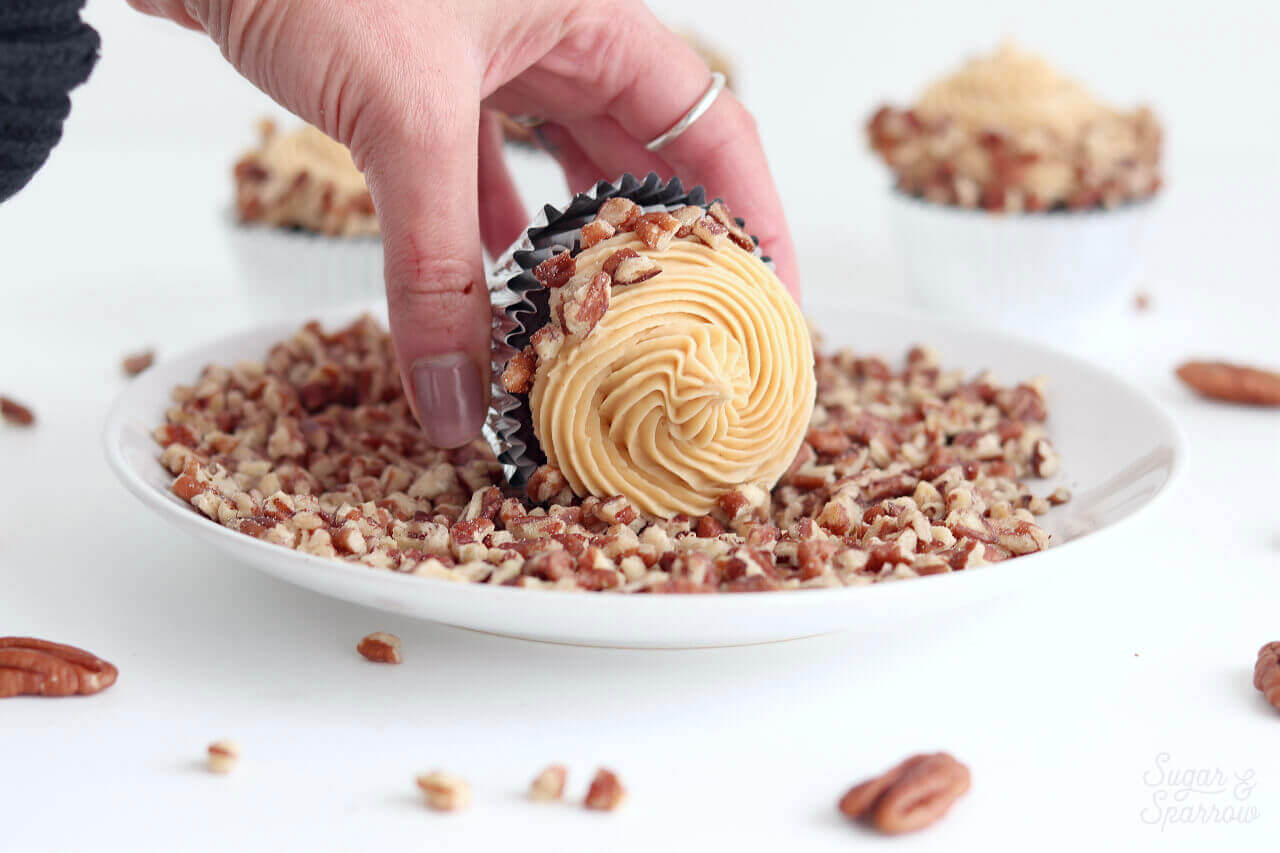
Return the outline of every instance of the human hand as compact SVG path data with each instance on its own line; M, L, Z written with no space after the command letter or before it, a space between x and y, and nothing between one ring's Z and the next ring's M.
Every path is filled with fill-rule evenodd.
M482 261L482 244L495 256L516 239L528 221L503 159L500 125L492 110L543 117L538 137L561 166L572 189L587 190L596 180L652 171L706 187L746 219L793 295L799 293L794 250L753 118L727 90L691 127L658 153L646 151L644 143L665 131L688 111L710 84L710 72L701 59L637 0L366 0L128 0L135 8L208 33L237 70L283 106L349 147L369 185L383 234L390 326L406 394L430 440L439 447L459 446L479 434L488 406L491 312Z

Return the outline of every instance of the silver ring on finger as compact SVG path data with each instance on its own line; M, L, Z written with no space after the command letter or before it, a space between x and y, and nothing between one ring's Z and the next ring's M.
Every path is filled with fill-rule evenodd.
M696 103L674 124L666 131L647 143L644 147L651 152L657 152L675 140L709 110L720 93L726 87L726 78L723 73L716 71L712 73L711 83Z

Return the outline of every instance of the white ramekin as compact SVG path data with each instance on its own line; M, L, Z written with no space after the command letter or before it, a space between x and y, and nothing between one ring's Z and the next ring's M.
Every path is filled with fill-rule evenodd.
M353 237L330 236L263 225L245 225L232 221L227 225L228 241L239 275L239 282L253 303L272 311L302 311L352 303L373 301L384 294L382 242L377 236Z
M909 299L922 307L1017 331L1072 336L1089 321L1129 292L1140 269L1142 242L1153 203L1139 203L1112 210L1018 214L996 214L927 202L892 191L886 204L904 266Z

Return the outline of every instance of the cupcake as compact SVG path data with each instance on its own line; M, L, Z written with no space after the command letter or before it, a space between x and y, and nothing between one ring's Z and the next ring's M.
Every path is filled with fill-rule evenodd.
M1161 189L1161 129L1152 112L1144 107L1127 111L1110 106L1036 56L1006 42L992 54L972 59L956 72L930 85L910 108L881 107L867 123L870 145L894 173L896 191L891 203L903 242L909 281L916 293L931 304L965 313L1041 322L1078 313L1106 302L1136 272L1141 224L1147 201Z
M502 314L496 326L495 413L490 426L499 456L516 483L527 481L539 469L580 496L625 496L636 508L656 518L706 515L721 497L735 491L765 499L803 442L815 397L812 345L801 313L750 236L720 200L708 203L700 187L686 193L677 179L665 184L652 174L642 182L629 175L574 198L563 211L550 207L502 259L493 289Z
M382 254L378 223L369 191L347 148L308 124L288 133L278 132L271 121L260 123L260 145L242 155L234 167L236 225L233 231L233 245L244 276L252 285L255 295L264 301L294 307L373 298L382 290Z

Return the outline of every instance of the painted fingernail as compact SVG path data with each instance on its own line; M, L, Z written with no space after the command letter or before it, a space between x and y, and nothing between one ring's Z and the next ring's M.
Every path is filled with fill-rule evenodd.
M486 415L485 397L480 374L475 362L466 354L457 352L423 357L413 363L411 377L418 414L429 441L437 447L448 448L460 446L479 435Z

